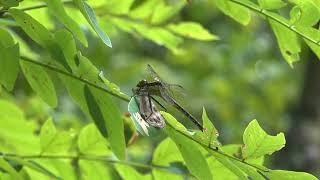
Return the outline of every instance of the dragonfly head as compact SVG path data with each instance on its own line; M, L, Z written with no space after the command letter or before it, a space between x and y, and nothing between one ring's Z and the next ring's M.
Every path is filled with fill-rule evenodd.
M144 79L144 80L139 81L137 85L137 87L141 88L145 87L148 83L147 80Z

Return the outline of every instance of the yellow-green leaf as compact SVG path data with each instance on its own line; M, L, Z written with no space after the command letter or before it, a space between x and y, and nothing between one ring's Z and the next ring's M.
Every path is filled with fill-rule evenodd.
M62 24L74 34L74 38L75 37L80 40L80 42L87 46L87 42L86 38L84 34L81 30L79 26L66 12L64 8L64 6L61 0L43 0L47 5L49 10Z
M224 13L243 25L247 25L250 21L251 18L249 10L245 7L238 4L234 3L230 1L222 0L214 0L215 5Z
M5 171L10 174L11 178L17 180L23 180L23 179L17 171L7 162L4 158L0 157L0 169Z
M272 10L273 9L278 9L285 6L287 4L281 0L258 0L259 4L262 9Z
M259 125L257 121L258 120L254 120L250 122L243 135L244 147L242 150L243 156L243 158L247 159L251 159L258 158L267 154L271 154L274 152L279 150L285 146L285 138L283 133L280 133L275 136L268 135Z
M59 154L64 153L68 151L71 145L71 141L74 135L73 133L63 131L59 132L55 127L52 120L48 119L41 128L40 135L41 153L42 154L50 154L57 153Z
M170 24L167 26L168 28L169 29L175 33L186 37L204 41L217 40L218 38L218 37L210 33L209 31L202 27L202 25L198 23L192 22L181 22L177 24Z
M150 175L150 174L143 175L138 172L132 167L127 165L121 164L115 164L115 167L117 171L123 180L124 179L141 180L150 180L152 179Z
M153 154L152 164L156 165L165 166L170 166L170 163L175 162L183 162L183 159L179 151L179 150L175 144L170 138L167 138L161 142L156 148L156 149ZM155 179L169 179L173 180L178 179L182 180L184 178L180 175L155 169L152 172Z
M281 52L283 56L290 66L293 66L293 63L299 60L299 54L301 50L299 41L298 40L296 33L292 31L275 21L269 18L269 22L274 33L277 39L278 44ZM287 20L280 16L276 14L271 14L275 17L279 19L284 22L288 22Z
M310 174L303 172L286 171L284 170L273 170L267 173L263 173L267 178L272 179L290 180L315 180L319 179Z
M20 64L23 72L27 80L34 91L48 104L54 108L57 104L57 100L55 88L51 79L45 70L41 67L32 63L24 61L20 61Z
M109 37L107 35L99 26L97 21L96 16L93 10L87 3L82 0L73 0L74 2L77 6L83 15L87 20L91 26L97 34L101 39L107 46L112 47L111 41Z
M108 141L102 136L94 124L90 124L86 126L81 130L81 131L78 138L78 145L80 152L84 154L103 155L109 154L111 152L110 150Z
M168 124L165 129L165 130L168 135L176 144L187 166L191 173L199 179L204 179L202 180L208 179L212 180L212 175L207 162L200 150L201 146L198 145L190 139L188 138L180 132L173 128L177 128L172 126ZM171 119L170 121L177 121L170 114L166 113L161 113L165 116L164 117L166 120ZM180 128L182 127L177 127Z
M65 58L61 49L60 49L53 36L48 29L47 29L41 24L36 20L26 13L18 9L10 9L9 12L13 17L22 29L36 42L48 50L53 59L62 64L64 68L70 72L71 72L71 70Z
M85 86L84 90L84 94L88 107L90 114L94 121L97 127L103 136L109 140L111 148L115 155L121 160L125 159L125 146L124 129L124 125L119 111L112 99L109 95L105 93L100 90L86 86Z
M0 83L4 85L4 86L7 90L11 91L13 88L19 72L19 60L20 56L19 51L19 44L16 44L9 47L4 47L4 46L0 44Z

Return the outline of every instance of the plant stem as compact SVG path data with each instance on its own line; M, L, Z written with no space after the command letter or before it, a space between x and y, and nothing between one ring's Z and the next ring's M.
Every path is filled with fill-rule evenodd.
M263 15L269 19L271 19L282 25L290 30L294 32L303 38L309 41L318 46L320 46L320 41L315 40L308 36L302 32L299 31L291 25L287 23L282 21L279 19L275 17L270 15L268 11L259 7L254 6L250 6L250 5L246 3L241 1L242 0L228 0L231 2L245 7L251 10Z
M96 88L107 93L120 99L124 101L129 102L129 100L128 96L124 95L122 96L102 87L87 80L77 76L71 73L65 71L53 66L44 63L38 62L40 61L33 60L29 58L24 56L20 56L21 60L32 63L33 64L43 67L47 69L63 75L66 76L67 76L82 82L86 84Z
M174 128L171 124L168 123L169 126L182 135L186 137L191 140L200 145L209 151L211 151L217 153L226 157L234 160L244 164L252 167L260 171L264 172L268 172L270 171L256 166L247 162L243 161L243 160L230 155L225 153L225 152L222 151L217 148L213 148L204 144L201 142L191 137L183 132L179 130Z
M110 157L106 156L85 155L23 155L7 153L0 153L3 157L8 157L8 158L12 157L24 159L65 159L76 160L76 159L92 161L100 161L113 164L120 164L146 169L156 169L162 171L168 172L170 173L183 175L192 176L191 174L187 174L179 173L170 169L170 167L165 166L153 165L149 165L128 161L124 161L112 159Z

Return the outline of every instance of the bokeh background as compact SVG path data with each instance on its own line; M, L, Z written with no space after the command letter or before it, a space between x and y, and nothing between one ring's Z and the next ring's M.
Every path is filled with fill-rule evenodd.
M113 44L112 50L106 46L84 26L83 27L89 42L88 48L83 47L83 55L89 57L97 67L103 71L108 79L120 86L121 90L127 94L132 95L131 90L139 80L146 78L146 65L150 63L166 82L179 84L184 87L185 97L179 99L182 104L200 120L203 106L220 133L220 141L224 144L242 144L242 134L249 121L257 119L262 127L269 133L274 135L280 132L284 132L287 140L286 147L280 152L275 153L272 158L266 158L267 167L310 172L319 175L320 163L320 114L319 110L320 94L320 63L314 54L306 47L302 48L301 60L295 63L293 68L288 65L281 55L275 38L265 18L255 15L249 25L243 26L223 14L208 1L193 0L191 4L187 5L171 21L195 21L200 23L211 32L218 36L221 40L209 42L201 42L189 39L182 44L183 53L177 54L138 35L129 34L109 25L107 19L103 19L104 29L111 37ZM24 109L29 118L36 118L40 125L51 115L60 129L72 128L78 130L85 124L89 122L86 117L72 101L65 90L57 80L56 85L59 96L59 106L55 109L51 109L38 97L34 93L22 75L18 79L13 96L3 91L1 96L16 102ZM128 154L131 159L141 162L150 162L152 151L155 147L165 136L159 134L159 137L149 138L139 137L135 143L128 147ZM62 25L53 23L52 19L45 8L31 12L35 15L39 14L39 21L54 29ZM127 109L126 104L115 99L125 116ZM192 127L192 125L178 113L174 112L186 126ZM29 40L18 28L14 31L29 44ZM88 2L94 7L100 2L92 0ZM32 51L41 52L38 46L34 46ZM128 129L127 140L131 137L132 131Z

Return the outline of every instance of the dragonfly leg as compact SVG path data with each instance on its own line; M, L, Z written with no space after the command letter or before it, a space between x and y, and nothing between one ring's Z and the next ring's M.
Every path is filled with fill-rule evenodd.
M134 95L134 99L136 104L139 106L140 106L140 103L137 101L136 96L137 95ZM142 115L141 110L139 107L139 114Z
M152 96L149 97L154 101L160 106L167 112L167 109L158 101Z
M152 105L151 102L152 104L151 100L151 96L148 94L148 98L149 104L150 107L149 107L151 111L150 115L149 116L145 118L145 120L149 119L151 116L151 114L152 116L154 112L153 111Z

